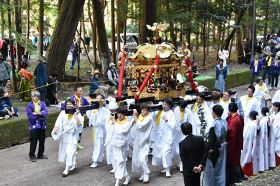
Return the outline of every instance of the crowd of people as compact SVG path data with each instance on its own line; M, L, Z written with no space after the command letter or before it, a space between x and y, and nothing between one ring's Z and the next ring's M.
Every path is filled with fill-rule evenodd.
M130 174L127 170L127 161L131 158L132 172L140 174L139 180L146 184L150 181L149 155L152 155L151 162L152 166L163 167L162 173L169 179L175 166L183 173L185 185L200 185L200 180L205 185L231 185L244 180L248 177L276 167L280 164L279 144L278 140L280 135L278 128L280 121L280 90L277 91L272 100L273 105L271 109L261 103L264 96L259 99L262 90L263 82L261 78L256 85L247 87L247 94L238 98L235 91L226 90L222 93L216 89L212 90L211 95L201 92L195 95L195 102L188 102L193 96L187 95L175 106L171 98L167 98L157 104L163 107L159 109L150 110L154 105L150 102L143 102L138 109L129 110L129 105L135 105L135 99L125 99L126 104L119 104L115 98L111 97L105 98L104 95L98 94L94 97L83 97L82 87L75 87L73 96L69 97L61 107L61 111L55 123L52 133L53 140L59 140L59 150L58 161L66 164L61 176L66 177L77 169L78 151L84 148L81 144L81 137L84 124L84 118L88 117L91 134L90 139L92 146L91 168L97 168L106 156L107 164L113 167L110 173L114 174L116 179L115 186L120 185L120 181L125 178L124 185L128 185L131 180ZM44 101L40 101L40 92L34 90L31 94L32 100L27 107L27 115L29 120L30 140L30 160L36 162L35 152L37 141L39 141L38 159L48 159L44 154L44 142L46 125L47 111ZM96 105L90 109L83 109L90 105Z

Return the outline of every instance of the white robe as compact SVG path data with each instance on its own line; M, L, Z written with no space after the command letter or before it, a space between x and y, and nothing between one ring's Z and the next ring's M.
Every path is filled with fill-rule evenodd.
M93 146L92 158L92 162L102 162L104 154L104 146L106 134L105 127L106 120L108 115L108 110L104 107L94 110L90 110L86 112L86 114L89 119L89 127L93 126L92 127L92 131L91 131Z
M157 166L161 166L161 165L165 168L171 167L172 163L172 145L174 137L174 130L176 126L176 121L175 116L172 110L166 111L168 112L162 111L161 115L160 120L157 131L157 137L154 146L152 154L153 154L152 163L152 165ZM162 119L163 117L164 115L169 120L166 122Z
M112 117L114 116L111 116L111 112L110 111L106 114L108 114L106 118L107 118L106 120L105 127L106 135L105 142L106 152L106 156L107 164L110 165L112 164L113 160L113 158L112 147L110 143L113 133L114 125L112 125Z
M255 111L259 113L260 113L261 110L260 106L260 102L254 97L250 97L250 99L247 95L243 95L245 96L240 97L240 99L242 107L244 114L244 119L245 127L248 119L249 121L249 115L251 111Z
M142 122L138 119L134 126L135 130L135 138L133 146L132 163L132 172L139 172L149 174L150 172L148 165L148 156L150 148L150 136L153 125L153 121L151 115L150 113L149 115L144 118Z
M129 175L128 174L126 167L127 155L127 151L129 139L129 132L131 125L131 124L126 117L126 121L120 125L117 121L113 126L111 139L109 139L108 143L112 148L112 163L115 176L116 179L121 179Z
M203 110L204 114L204 118L206 122L206 125L205 134L207 134L212 126L213 126L214 121L212 115L212 113L207 104L208 103L204 101L204 103L202 105ZM201 118L199 118L198 111L200 109L197 109L197 111L192 110L192 114L194 118L195 124L193 126L193 133L194 135L203 136L201 131L202 127L201 122Z
M265 170L267 170L272 167L275 167L275 157L274 140L274 136L273 129L271 123L268 119L268 116L264 117L263 117L260 122L261 130L262 135L264 139L264 156ZM269 131L268 129L269 126Z
M255 91L253 95L261 104L260 106L261 108L265 106L265 101L264 96L267 95L265 94L269 92L267 87L265 83L263 83L264 89L264 91L261 90L259 85L257 83L255 86Z
M221 106L223 107L224 111L221 118L225 120L226 120L227 116L228 118L229 109L228 111L229 104L232 102L230 100L226 102L224 101L220 101Z
M280 158L280 112L277 113L272 115L271 118L272 125L273 129L274 137L274 144L275 152Z
M179 144L185 137L181 130L181 124L185 122L188 122L193 125L196 122L190 109L186 107L183 112L184 112L182 116L181 115L181 111L179 106L177 106L174 110L175 117L176 121L176 127L174 131L173 151L173 155L174 157L179 156Z
M271 102L273 103L276 102L280 102L280 90L277 90L273 97Z
M265 143L263 134L261 130L261 126L257 124L257 120L253 121L249 119L244 127L243 136L243 149L241 152L241 167L243 167L247 164L251 162L252 162L253 166L253 174L255 174L259 172L260 171L264 171L265 169L264 141Z
M84 118L80 113L78 116L80 120L81 124L79 127L78 125L74 117L74 115L69 121L68 116L69 115L64 112L66 111L61 111L56 121L55 125L58 129L59 130L55 133L54 129L52 133L54 139L59 141L59 150L58 161L61 162L66 163L66 166L72 166L76 164L76 152L79 138L79 134L82 130L83 126L82 123L84 122Z

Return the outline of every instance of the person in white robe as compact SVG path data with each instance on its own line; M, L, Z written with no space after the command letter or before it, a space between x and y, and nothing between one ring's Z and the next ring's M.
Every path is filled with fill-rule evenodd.
M119 186L120 184L120 180L124 178L125 178L125 183L124 181L123 185L128 185L131 179L127 171L126 165L127 159L127 151L129 140L129 131L131 126L131 122L129 122L127 117L125 116L127 112L126 108L119 107L117 111L117 121L112 118L111 123L112 121L111 125L113 125L112 133L111 137L108 142L109 144L112 148L112 157L113 157L112 161L113 169L115 176L116 181L115 186Z
M159 125L161 113L162 113L162 110L158 110L160 111L156 111L150 112L153 122L153 125L150 137L150 146L153 150L155 142L157 138L158 125ZM159 104L155 104L152 106L157 106L162 105L162 102L157 103Z
M144 103L140 105L141 115L140 113L139 117L137 111L134 111L134 119L133 124L135 127L135 138L133 146L132 163L132 172L136 172L141 173L141 175L139 179L139 181L143 181L143 183L148 183L149 181L149 176L150 170L148 166L148 158L150 147L149 142L150 144L150 136L153 125L153 121L150 112L149 114L150 107L146 104Z
M108 115L108 111L105 107L104 104L105 100L103 95L96 95L96 100L99 104L99 108L97 109L87 111L86 114L89 119L89 127L91 127L91 141L93 145L92 160L91 168L94 168L98 166L98 163L102 162L104 154L104 147L106 134L105 127L106 120Z
M260 107L260 103L253 95L255 91L255 90L254 86L249 86L247 89L247 95L242 96L241 95L240 100L244 114L244 121L245 125L246 125L248 118L249 120L249 115L251 111L255 111L259 113L260 113L261 109Z
M264 164L265 170L270 170L268 169L273 168L276 166L275 159L275 155L274 157L275 152L274 143L274 135L269 114L269 108L267 107L263 107L261 111L263 117L260 122L261 130L261 136L263 137L264 143L263 142L264 148L263 146L264 154Z
M277 90L273 97L271 101L272 103L276 102L280 102L280 90Z
M163 166L164 170L162 172L163 174L164 172L166 177L171 177L170 171L172 164L172 145L174 137L174 130L176 126L176 121L174 113L171 109L172 107L172 100L168 98L169 99L165 99L162 106L163 110L160 114L160 120L158 125L157 134L157 138L155 142L152 154L153 154L152 163L153 166Z
M83 123L84 119L82 115L77 111L73 110L68 114L67 115L65 110L63 110L59 115L56 121L54 128L52 132L52 136L54 140L59 140L59 150L58 161L66 164L65 170L63 171L62 176L64 177L68 176L69 172L69 171L73 171L77 168L76 157L77 145L78 147L79 134L81 131L83 127ZM73 109L75 104L73 100L68 99L65 104L66 104L66 109Z
M221 99L220 98L220 103L222 106L224 110L222 117L222 119L226 120L227 116L228 118L229 108L228 110L229 105L231 102L231 92L226 90L226 92L225 90Z
M273 105L272 109L274 113L272 114L271 119L272 126L274 137L274 143L275 157L276 167L280 165L280 102L274 102Z
M207 134L213 123L213 120L211 112L206 102L207 101L204 101L205 96L203 93L199 93L196 98L196 101L191 107L192 112L195 119L195 121L199 121L200 122L195 122L195 124L193 124L193 134L195 135L202 136L205 140L207 135Z
M260 121L257 117L259 113L255 111L251 111L249 115L249 118L246 125L244 126L243 137L243 149L241 152L241 165L243 172L246 176L251 176L256 174L265 170L264 139L264 134L261 130L262 128L260 125Z
M187 102L183 100L179 103L181 104L175 108L174 111L175 116L176 120L176 127L174 131L174 138L172 150L173 158L178 164L180 171L181 172L183 171L183 167L182 162L180 156L179 148L179 144L185 137L185 136L182 132L181 128L181 124L185 122L191 123L193 126L193 123L197 122L193 116L192 112L191 111L187 106Z
M255 91L253 95L261 104L260 107L261 108L265 107L266 103L265 102L265 96L268 92L269 94L269 91L266 84L263 81L261 77L258 77L256 83L255 87Z
M110 143L113 133L114 125L112 125L113 121L117 119L116 116L117 115L116 112L118 108L118 106L116 100L111 100L109 103L108 107L109 111L107 117L105 126L106 136L105 142L106 152L106 157L107 163L108 165L112 165L113 159L113 152L112 147ZM110 173L114 173L114 172L113 168L110 172Z

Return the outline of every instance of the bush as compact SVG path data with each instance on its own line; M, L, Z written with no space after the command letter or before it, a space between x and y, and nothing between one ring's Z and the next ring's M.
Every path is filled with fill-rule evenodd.
M0 126L0 149L19 144L26 142L29 140L29 136L28 131L29 133L27 118L21 118L16 118L8 120L1 121ZM56 119L57 118L59 113L50 113L48 116L47 121L47 125L46 136L50 136L52 130L54 126Z
M228 75L226 82L226 89L230 89L239 86L249 84L251 80L251 74L249 69L246 69L246 70L239 72L231 74ZM215 78L213 77L205 80L198 80L198 84L209 88L210 89L214 87L215 85Z

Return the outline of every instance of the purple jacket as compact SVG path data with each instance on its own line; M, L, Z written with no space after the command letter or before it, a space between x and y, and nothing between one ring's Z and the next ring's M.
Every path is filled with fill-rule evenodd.
M42 114L42 116L35 115L33 114L34 110L34 106L32 101L28 103L26 110L27 115L29 123L29 130L40 129L46 129L46 118L48 114L48 111L46 105L43 101L40 101L40 111Z
M251 73L255 73L255 66L254 61L255 61L254 57L251 57L250 62L250 67ZM258 65L256 74L257 73L258 73L262 70L262 66L263 62L264 59L260 58L258 60Z
M85 97L81 97L81 106L83 106L90 105L90 104ZM77 102L75 96L74 95L69 98L67 99L70 99L74 101L75 105L73 106L77 107ZM62 104L61 109L61 110L65 110L66 109L66 105L64 104ZM86 112L87 111L81 111L81 115L84 115Z
M278 60L278 62L277 66L275 62L277 61L274 57L271 63L270 69L271 73L278 73L279 75L280 71L280 60Z

